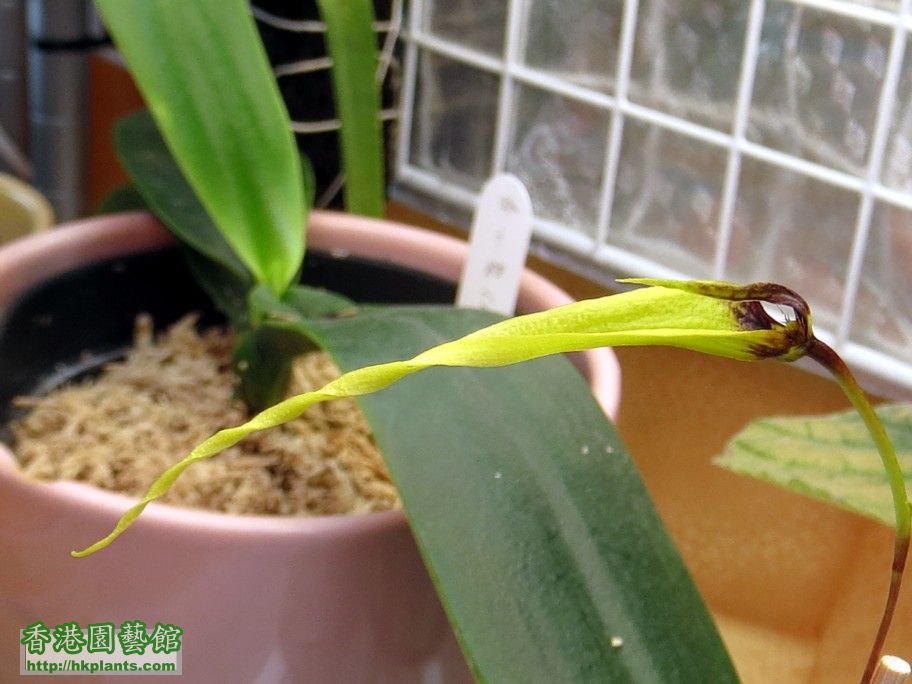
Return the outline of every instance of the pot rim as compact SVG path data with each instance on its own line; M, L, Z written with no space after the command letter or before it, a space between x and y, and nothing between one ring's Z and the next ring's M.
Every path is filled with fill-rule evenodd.
M132 212L70 222L50 231L18 240L0 249L0 308L8 303L32 284L86 263L167 246L173 242L172 236L156 219L146 212ZM337 253L350 253L381 261L388 261L451 280L458 280L467 251L467 244L459 239L398 223L337 212L313 210L309 217L307 247ZM312 536L359 536L405 525L403 510L361 514L342 514L310 517L292 516L244 515L188 508L152 502L134 525L148 528L179 527L219 533L255 534L259 537ZM0 443L0 485L18 488L25 494L46 498L50 493L64 514L89 513L112 524L137 498L73 481L45 482L27 479L19 472L12 453ZM620 389L620 371L615 354L608 348L582 352L577 358L595 398L609 417L616 418ZM527 269L523 274L518 312L571 302L568 294L546 279ZM59 257L52 262L47 258L50 251Z

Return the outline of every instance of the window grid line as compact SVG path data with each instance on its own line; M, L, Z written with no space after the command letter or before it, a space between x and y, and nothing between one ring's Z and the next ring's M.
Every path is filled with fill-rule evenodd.
M515 64L519 61L518 52L518 46L521 42L522 20L521 14L525 3L521 0L508 0L507 7L507 19L503 50L504 62L504 69L501 75L497 119L494 138L494 152L492 160L492 174L504 172L511 136L511 115L513 110L514 92L514 80L512 74Z
M842 0L785 0L791 4L819 10L841 17L865 21L878 25L884 26L895 27L898 22L896 12L866 5L859 4Z
M412 139L413 125L413 114L415 110L415 102L419 45L413 40L406 40L405 49L403 81L399 109L399 130L396 146L395 168L397 177L408 163L410 144ZM413 26L417 26L421 20L423 12L423 0L413 0L409 3L408 22L409 33ZM407 31L403 23L403 36Z
M857 176L844 172L773 149L745 139L742 143L742 151L752 158L823 182L838 188L859 192L863 189L863 181Z
M626 118L632 118L727 150L734 144L732 135L646 106L600 93L594 93L578 86L561 82L557 79L525 66L516 65L510 71L511 78L517 81L610 111L618 106ZM839 188L861 193L865 187L865 181L856 175L838 170L745 139L739 144L742 154ZM461 61L467 52L473 56L466 63L500 76L506 68L502 61L435 37L410 32L408 39L423 48L440 55ZM901 208L912 209L912 197L876 182L873 188L874 197Z
M891 382L899 383L907 387L912 387L912 364L901 361L887 354L850 341L845 343L839 353L843 356L844 360L853 367L885 379Z
M912 195L905 192L893 189L880 184L875 184L873 191L876 198L896 207L912 211Z
M739 188L742 149L744 145L752 98L753 87L765 10L765 0L752 0L749 11L733 122L732 136L728 157L719 216L713 267L713 274L716 279L722 279L725 273L733 227L733 216Z
M846 342L850 334L860 282L866 245L871 225L877 180L883 165L884 153L889 135L892 112L896 97L902 64L905 54L907 31L905 23L899 20L894 28L889 51L887 67L879 97L873 137L855 228L843 296L840 319L836 337L837 350ZM902 0L899 10L899 17L908 16L911 0Z
M511 77L522 82L568 98L603 109L610 109L616 105L616 98L566 81L554 76L524 65L519 62L506 65Z
M606 244L610 228L623 135L624 119L623 105L627 100L627 96L632 66L638 8L638 0L627 0L624 6L618 52L618 63L616 69L616 83L614 103L611 108L611 118L606 149L606 157L600 191L597 217L595 242L596 248Z
M416 44L420 47L495 75L501 75L506 67L502 58L492 56L480 51L434 35L411 23L409 29L404 37L408 41ZM424 5L423 0L412 0L414 6L418 4Z

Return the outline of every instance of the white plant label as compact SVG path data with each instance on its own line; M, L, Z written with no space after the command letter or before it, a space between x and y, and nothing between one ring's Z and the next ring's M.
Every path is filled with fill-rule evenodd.
M521 279L531 238L533 215L531 201L527 190L519 179L509 174L501 174L490 179L483 188L474 216L470 236L469 254L462 273L456 297L456 306L464 308L479 308L507 315L514 314Z

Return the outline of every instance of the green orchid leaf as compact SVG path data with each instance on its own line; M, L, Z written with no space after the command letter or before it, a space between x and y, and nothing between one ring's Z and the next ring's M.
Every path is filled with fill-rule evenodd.
M266 287L260 285L251 291L248 300L248 308L251 313L251 319L254 325L295 321L350 313L357 309L357 305L347 297L320 287L299 284L289 288L279 299Z
M557 356L506 369L439 369L416 375L376 395L362 397L361 404L396 482L413 532L466 655L479 681L737 682L723 645L619 438L595 402L586 384L565 358ZM364 308L359 316L310 322L308 328L345 371L380 362L395 354L412 354L495 320L490 313L423 307Z
M326 28L327 49L333 63L332 76L336 111L341 124L340 136L341 154L345 176L344 194L346 207L350 212L377 217L383 216L385 192L382 126L380 119L380 87L377 81L377 40L373 28L374 14L372 0L318 0L317 4Z
M121 185L109 191L98 206L96 213L102 215L122 212L137 211L148 211L148 206L142 196L134 186L130 185Z
M287 392L294 358L299 355L316 347L307 336L294 331L273 327L260 327L238 332L233 355L233 361L236 373L240 380L240 397L251 411L259 411L282 400Z
M259 285L249 293L244 311L250 317L245 326L235 326L237 337L233 358L236 372L240 380L240 396L251 411L259 411L285 398L293 360L296 356L316 347L308 330L298 326L290 326L285 323L355 311L355 304L344 296L319 288L303 285L291 286L279 300L267 286Z
M179 243L181 254L191 273L195 282L201 286L219 311L224 314L234 329L242 329L250 325L250 313L247 308L248 293L253 286L252 278L245 272L246 277L240 277L220 263L207 257L185 244Z
M182 172L167 146L149 112L141 111L121 118L116 124L114 137L115 147L121 163L146 205L168 228L178 240L248 283L253 284L253 278L208 214Z
M732 439L716 463L726 469L780 485L792 490L872 518L888 526L894 526L896 522L888 478L867 427L856 411L849 411L824 416L766 418L753 421ZM897 450L907 488L912 488L912 404L881 406L876 412Z
M253 277L222 236L187 182L161 136L150 114L144 111L121 118L116 127L115 142L120 160L138 189L130 185L112 192L105 204L109 211L151 208L184 247L183 254L196 280L236 328L248 325L247 294L254 286ZM313 196L314 178L309 161L302 159L306 194ZM290 286L288 293L301 286Z
M310 318L317 318L327 316L353 313L357 309L357 305L351 300L340 294L321 288L304 285L297 285L287 289L282 298L282 303L291 308L297 317ZM278 312L274 310L274 315Z
M161 136L150 114L144 110L121 118L115 127L115 145L120 161L130 177L141 202L165 224L181 245L183 255L196 281L204 288L219 310L226 315L233 325L245 325L247 320L246 301L247 293L254 285L253 277L221 234L187 182Z
M177 3L170 0L98 0L97 5L180 168L221 233L258 282L266 283L277 293L282 292L296 274L303 256L303 234L306 208L301 165L287 114L245 0L197 0Z
M312 163L306 155L299 154L302 172L302 185L305 201L305 207L308 208L314 206L316 199L316 174Z

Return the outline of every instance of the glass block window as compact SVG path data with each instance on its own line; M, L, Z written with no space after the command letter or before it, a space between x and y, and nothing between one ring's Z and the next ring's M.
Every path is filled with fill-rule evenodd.
M535 205L538 242L604 274L780 281L804 293L816 311L819 332L857 367L907 390L912 389L912 42L912 0L508 0L411 0L407 27L397 181L399 186L470 210L486 177L505 170L525 181Z

